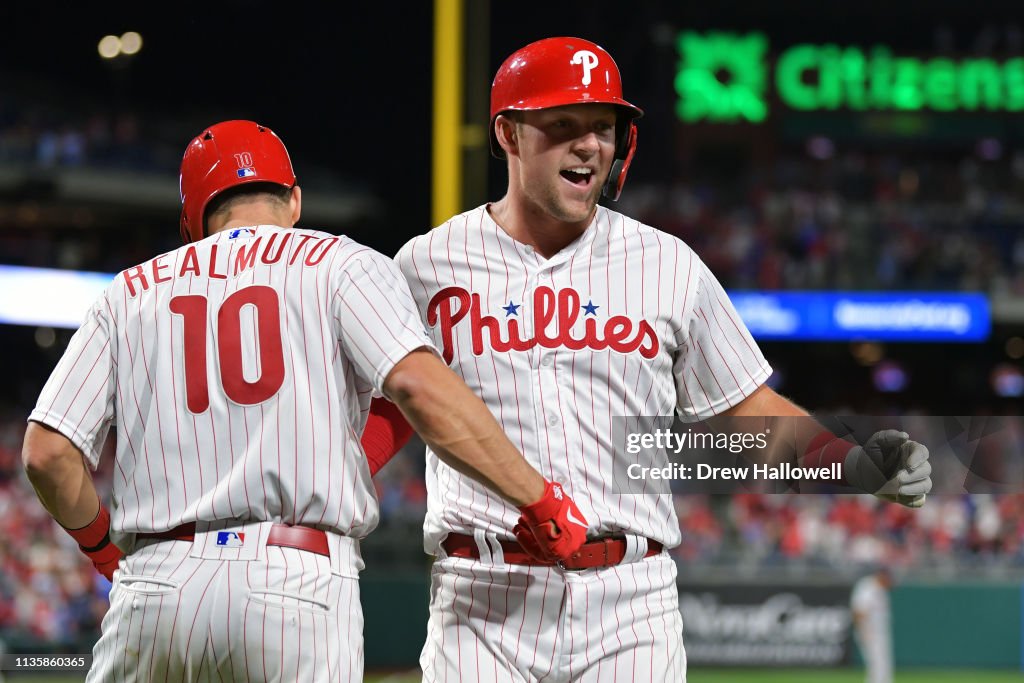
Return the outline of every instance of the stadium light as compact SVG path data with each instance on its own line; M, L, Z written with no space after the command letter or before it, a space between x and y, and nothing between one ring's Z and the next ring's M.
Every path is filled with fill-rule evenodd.
M113 59L121 52L121 39L113 35L106 35L99 41L98 48L99 55L104 59Z
M51 327L40 327L36 329L34 336L35 340L38 347L45 349L52 348L56 341L56 335L55 330Z
M120 39L120 49L123 54L128 55L135 55L141 50L142 44L142 37L138 32L130 31L123 34Z

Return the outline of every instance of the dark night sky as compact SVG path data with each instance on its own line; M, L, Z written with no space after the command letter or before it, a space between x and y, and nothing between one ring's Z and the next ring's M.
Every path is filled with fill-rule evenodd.
M16 74L45 83L54 102L75 93L126 102L144 112L210 120L240 117L262 120L282 134L297 162L310 159L362 180L391 206L402 206L403 218L425 225L429 218L429 160L431 101L432 2L281 2L222 0L203 3L135 3L116 10L111 2L89 9L77 2L4 3L0 13L0 76ZM584 2L491 2L489 75L510 51L536 38L561 34L585 35L608 48L623 69L627 97L648 110L647 131L667 131L670 105L655 106L661 95L671 96L672 47L655 47L653 26L766 30L784 38L829 41L876 39L928 46L937 24L954 25L962 42L987 21L1000 25L1024 14L1014 2L986 1L984 17L977 17L976 4L957 1L888 3L872 2L737 2L693 3L661 1L628 3L599 0ZM137 30L144 36L144 48L128 69L115 70L97 58L96 45L102 34ZM500 165L493 161L490 173L500 176Z

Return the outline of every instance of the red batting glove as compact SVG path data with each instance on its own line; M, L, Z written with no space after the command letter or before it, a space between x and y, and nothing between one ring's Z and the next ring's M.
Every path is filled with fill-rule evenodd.
M546 481L544 493L538 501L518 508L523 513L513 531L521 546L538 561L553 562L568 560L585 543L588 524L574 502L563 490L560 484Z
M111 581L123 553L109 538L110 522L110 516L106 507L101 504L96 517L92 522L84 527L76 529L65 529L70 536L78 543L81 551L91 560L98 572Z

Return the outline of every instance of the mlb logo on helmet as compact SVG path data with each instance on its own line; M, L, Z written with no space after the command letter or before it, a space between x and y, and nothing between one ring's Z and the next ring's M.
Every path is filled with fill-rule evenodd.
M254 167L253 156L250 152L240 152L233 155L238 166L237 173L238 178L242 178L253 177L257 175Z
M189 144L182 160L179 188L182 202L182 211L179 225L182 239L186 243L200 240L207 236L203 216L208 203L221 192L244 183L265 182L289 188L295 187L296 179L288 153L280 139L268 128L252 121L232 120L216 124L206 129Z
M243 547L245 534L240 532L228 531L222 531L218 532L216 544L218 546L234 548Z

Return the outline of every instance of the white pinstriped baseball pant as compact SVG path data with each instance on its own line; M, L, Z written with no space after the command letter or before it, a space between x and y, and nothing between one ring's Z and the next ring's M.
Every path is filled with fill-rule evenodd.
M146 542L124 558L115 577L110 604L86 682L128 681L311 681L362 681L363 671L363 618L359 600L358 571L362 566L356 541L328 533L332 558L286 547L265 547L259 559L233 560L194 557L194 543L185 541Z
M433 566L428 634L420 659L424 683L458 683L462 681L528 683L597 683L621 681L683 682L686 678L686 660L682 638L683 624L679 609L675 563L665 552L651 557L606 568L573 572L553 568L506 564L491 557L490 561L453 557L438 559Z

